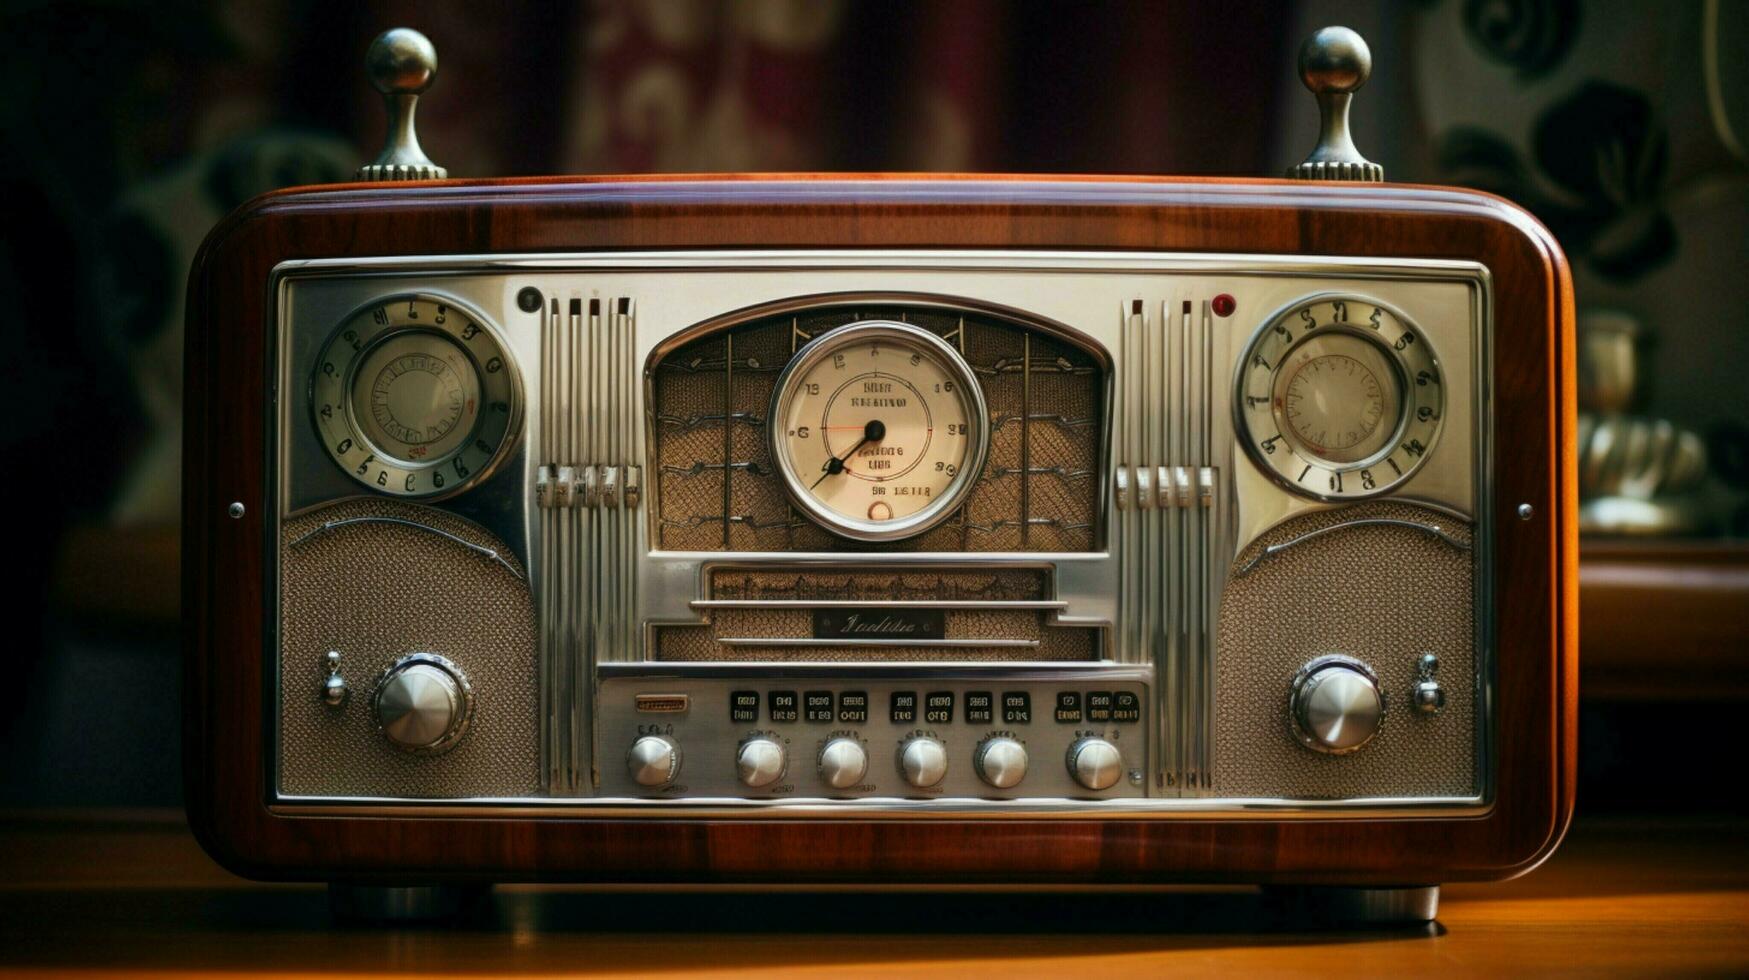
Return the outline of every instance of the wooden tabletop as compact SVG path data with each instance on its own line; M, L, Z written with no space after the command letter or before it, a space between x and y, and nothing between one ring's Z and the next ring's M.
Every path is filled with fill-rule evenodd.
M393 929L333 925L320 886L253 884L226 874L202 854L174 814L16 814L0 818L0 975L183 976L196 972L289 976L306 974L601 975L646 971L798 976L1085 976L1315 972L1369 975L1431 972L1514 976L1537 973L1744 974L1749 967L1749 827L1734 822L1666 824L1582 821L1548 865L1514 883L1448 886L1435 925L1368 932L1295 929L1272 921L1249 889L1177 890L1149 893L710 893L679 896L649 891L605 893L546 886L500 887L476 916L444 928Z

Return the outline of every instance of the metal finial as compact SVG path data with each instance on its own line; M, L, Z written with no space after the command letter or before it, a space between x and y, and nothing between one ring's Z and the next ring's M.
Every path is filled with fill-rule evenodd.
M431 161L421 148L416 134L414 118L418 97L433 83L437 70L437 58L434 46L421 32L407 28L394 28L374 39L366 55L366 68L373 85L383 96L389 119L387 136L383 149L371 164L358 168L357 179L365 181L384 181L442 179L447 177L447 170Z
M1368 46L1359 34L1345 27L1333 26L1316 31L1301 46L1298 59L1299 72L1303 83L1316 96L1321 116L1319 141L1309 156L1286 173L1291 178L1325 180L1383 181L1383 167L1366 159L1354 145L1349 124L1349 109L1354 92L1364 86L1371 74L1372 60Z

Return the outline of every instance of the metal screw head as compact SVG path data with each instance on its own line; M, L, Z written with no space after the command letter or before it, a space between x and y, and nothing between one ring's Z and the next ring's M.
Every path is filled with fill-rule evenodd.
M228 516L234 519L241 519L244 515L246 511L244 504L240 502L232 502L228 508Z
M1528 521L1534 516L1534 507L1529 503L1521 503L1516 510L1517 517L1523 521Z
M1359 34L1346 27L1332 26L1316 31L1302 44L1297 61L1302 83L1314 93L1351 93L1364 86L1371 74L1372 60L1369 47Z
M542 295L537 288L530 286L520 290L517 297L517 304L522 311L530 313L537 312L542 306Z
M366 66L372 86L385 95L422 93L433 83L437 69L437 58L434 46L424 34L409 28L394 28L378 36L367 51Z

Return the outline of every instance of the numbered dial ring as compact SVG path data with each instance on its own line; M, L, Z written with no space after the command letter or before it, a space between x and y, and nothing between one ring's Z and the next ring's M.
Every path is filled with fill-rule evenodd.
M799 350L778 380L771 409L772 455L793 503L802 511L837 534L860 540L894 540L917 534L943 521L961 504L981 471L987 446L987 415L981 387L960 353L936 335L899 321L862 321L826 333Z
M1434 446L1444 408L1443 378L1433 350L1414 324L1389 307L1357 296L1327 295L1303 299L1271 319L1251 340L1238 370L1236 411L1245 447L1257 465L1297 493L1324 500L1358 499L1381 494L1404 482L1420 465Z
M480 316L443 297L417 294L385 298L360 309L338 327L319 357L311 385L311 406L317 431L329 455L360 483L383 492L411 498L453 493L486 475L501 457L518 422L520 385L515 367L497 335Z

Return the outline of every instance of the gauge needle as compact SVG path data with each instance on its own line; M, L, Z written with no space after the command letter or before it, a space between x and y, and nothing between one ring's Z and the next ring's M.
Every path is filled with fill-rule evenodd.
M865 444L883 439L886 434L884 424L878 420L870 420L864 427L862 438L841 456L830 458L824 466L822 476L808 489L813 490L828 477L844 471L846 460Z

